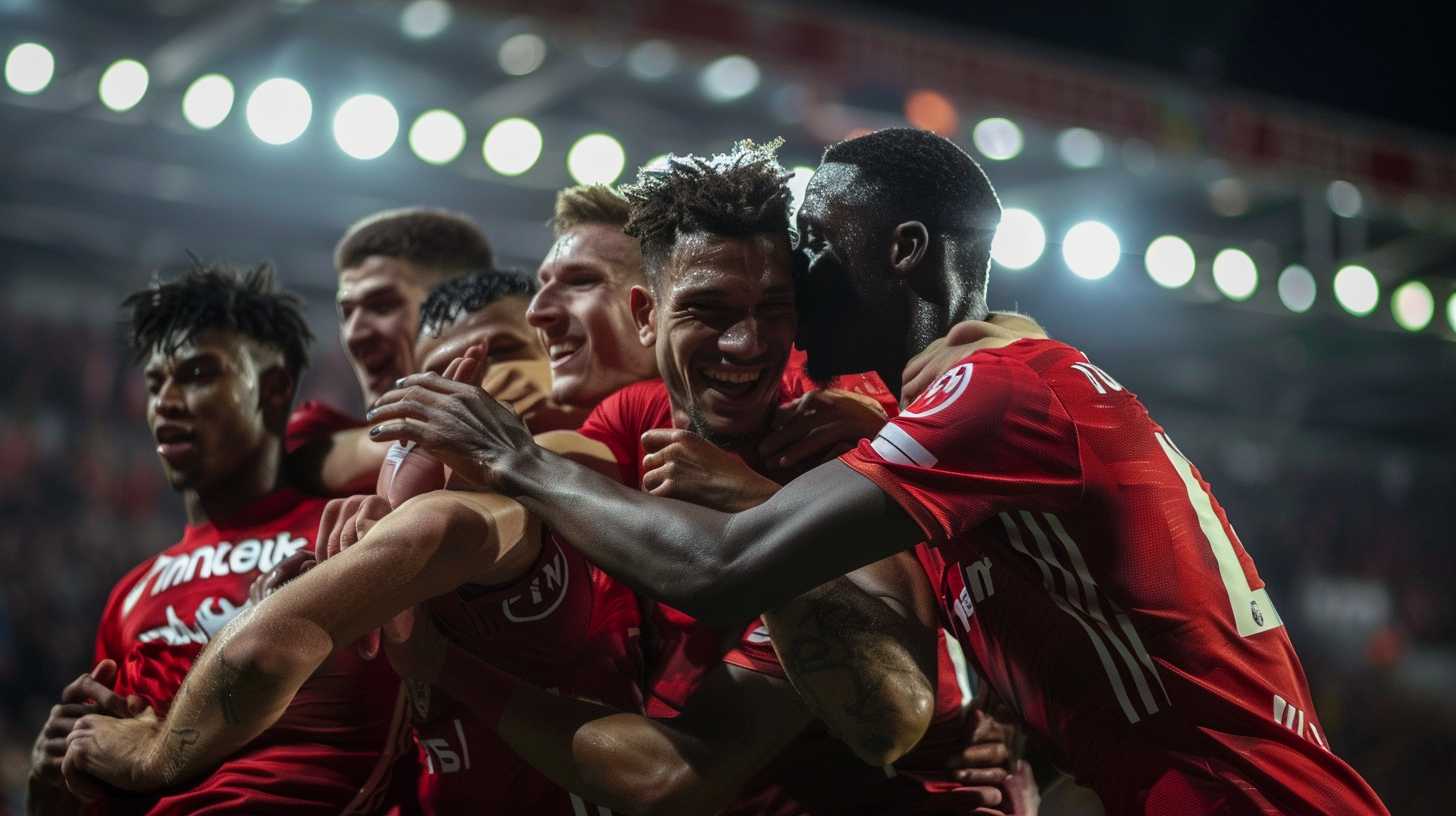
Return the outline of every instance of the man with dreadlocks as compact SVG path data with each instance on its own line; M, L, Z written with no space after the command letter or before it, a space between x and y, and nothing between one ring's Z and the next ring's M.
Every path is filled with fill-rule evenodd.
M97 667L68 686L41 735L31 789L34 811L67 812L80 806L59 784L63 771L72 791L103 800L108 813L195 814L246 808L251 813L304 812L324 814L373 811L387 768L398 680L383 666L367 664L347 649L330 656L271 727L190 784L142 797L119 795L62 766L66 742L79 718L99 710L135 718L133 722L159 724L167 715L179 686L205 645L248 607L248 586L286 557L311 546L325 502L289 488L280 475L284 429L311 339L294 297L275 290L268 267L242 270L200 265L173 282L159 284L129 296L131 346L143 367L147 390L146 416L167 481L182 497L188 522L181 541L138 565L119 581L104 608L96 642ZM173 729L171 739L190 740L186 729Z

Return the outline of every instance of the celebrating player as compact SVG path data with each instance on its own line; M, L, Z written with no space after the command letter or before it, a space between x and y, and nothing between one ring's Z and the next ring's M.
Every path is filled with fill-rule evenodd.
M942 614L999 692L1112 812L1385 812L1374 793L1326 744L1299 661L1258 573L1198 472L1128 390L1073 348L1051 340L1025 340L970 356L940 377L871 441L795 480L762 505L735 515L644 497L539 448L514 418L480 393L427 376L410 377L371 411L377 438L417 440L473 479L521 499L608 571L687 611L723 621L769 609L844 572L929 539L944 560L944 570L928 569L942 596ZM1000 205L981 170L953 143L922 131L891 129L830 146L798 216L803 259L800 337L817 376L871 368L898 387L906 361L961 320L984 315L989 248Z
M193 270L175 282L158 285L130 296L132 346L145 366L148 421L167 480L182 496L189 522L181 541L133 569L116 585L105 607L97 638L98 668L68 689L42 736L49 741L36 780L51 787L44 792L32 786L33 803L54 802L62 813L75 805L58 787L66 717L74 718L86 696L110 710L135 716L128 722L155 723L166 715L181 682L202 649L245 607L251 582L290 554L310 547L324 503L286 487L280 476L283 429L311 339L293 297L275 292L266 267L240 273L212 267ZM71 790L106 799L117 812L196 814L232 809L245 800L251 812L364 812L376 805L398 735L397 678L345 651L329 656L271 727L230 755L198 768L207 775L186 786L143 798L124 798L68 772Z

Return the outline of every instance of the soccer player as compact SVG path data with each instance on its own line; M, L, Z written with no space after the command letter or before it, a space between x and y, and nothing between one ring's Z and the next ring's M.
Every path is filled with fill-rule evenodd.
M1251 559L1195 468L1128 390L1073 347L1052 340L1024 340L970 356L939 378L870 442L790 483L767 502L735 515L640 495L541 449L508 413L480 393L425 376L409 377L370 412L376 438L415 440L475 481L519 498L607 570L663 600L710 620L731 620L776 607L826 580L929 539L943 563L925 565L941 596L941 614L1002 696L1113 813L1385 812L1374 792L1326 743L1300 663ZM989 248L1000 205L980 168L953 143L922 131L890 129L828 147L798 217L803 260L800 337L816 376L871 368L897 388L906 362L959 321L984 315Z
M32 781L32 803L41 812L71 812L79 803L58 787L65 724L87 697L135 722L155 722L166 715L181 682L202 649L247 605L249 584L288 555L310 547L325 503L286 486L280 474L284 427L311 339L293 297L273 290L271 272L263 267L244 272L206 266L128 297L130 336L147 383L147 418L167 480L183 499L188 522L181 541L138 565L119 581L105 605L96 640L97 669L68 688L42 735L53 742ZM71 788L106 800L109 812L167 814L234 812L241 806L255 813L306 812L319 813L368 812L376 806L399 735L398 679L343 650L328 657L271 726L231 754L202 766L191 784L143 797L125 797L83 782Z

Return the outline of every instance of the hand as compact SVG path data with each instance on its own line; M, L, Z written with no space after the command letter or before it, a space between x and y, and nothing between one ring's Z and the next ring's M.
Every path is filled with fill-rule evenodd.
M1036 816L1041 802L1040 791L1029 763L1019 759L1014 765L1014 770L1002 784L1002 788L1006 795L1005 802L1009 807L1008 816Z
M964 321L953 326L945 337L937 339L908 362L902 374L901 406L909 405L942 374L974 351L1002 347L1023 338L1045 339L1047 335L1039 324L1027 317L1009 313L993 313L984 321Z
M87 715L79 720L66 739L67 748L62 764L62 772L67 786L73 794L86 801L91 801L105 794L101 782L129 791L150 791L169 783L155 758L164 735L164 726L152 709L148 708L135 717L120 719L98 714Z
M492 364L480 386L493 397L517 413L534 434L538 434L553 430L575 430L585 417L582 412L555 402L550 397L551 383L549 366L545 360L514 360Z
M780 485L754 471L738 457L685 430L659 429L645 432L641 439L644 450L642 488L653 495L680 499L725 512L737 512L761 504L778 491Z
M818 464L852 449L863 438L873 437L885 423L886 415L882 406L870 397L838 389L820 389L808 393L780 407L773 421L773 429L760 443L758 451L767 465L775 469L790 469L802 463Z
M490 488L501 486L502 476L496 469L507 456L535 446L531 433L517 415L476 386L452 381L440 376L426 373L411 375L400 380L396 388L381 396L366 417L374 425L369 434L377 441L413 441L436 457L469 484Z
M376 495L357 495L342 499L332 499L326 505L320 521L320 527L315 546L316 563L338 555L361 540L375 524L392 510L388 500ZM371 660L378 655L380 647L380 630L376 628L369 631L355 643L356 652L365 660Z
M60 703L53 707L33 747L31 758L31 776L38 781L54 787L61 787L64 783L62 776L62 761L66 752L66 739L73 729L78 719L91 714L106 714L116 717L131 717L146 709L146 704L141 698L133 695L124 698L110 690L117 673L117 663L105 658L90 672L79 676L62 691Z
M392 667L401 678L429 685L433 684L438 679L449 643L426 611L412 608L401 616L408 615L409 627L395 626L394 622L386 626L383 643L385 653Z
M272 569L254 580L249 589L249 601L255 606L282 586L305 573L317 565L316 550L301 549L279 563Z

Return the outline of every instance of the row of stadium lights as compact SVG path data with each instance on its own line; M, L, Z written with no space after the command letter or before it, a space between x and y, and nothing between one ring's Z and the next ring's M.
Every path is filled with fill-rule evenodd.
M262 82L250 93L243 112L254 136L269 145L284 145L301 137L312 119L312 100L305 87L291 78L275 77ZM332 121L334 139L346 155L368 161L386 154L398 138L400 123L396 108L383 96L362 93L343 102ZM493 172L514 177L530 170L540 157L544 140L538 127L526 118L512 117L496 122L484 135L481 155ZM1064 235L1060 250L1069 269L1084 280L1108 277L1121 261L1122 249L1116 233L1103 222L1089 220L1073 225ZM1037 217L1025 209L1007 208L992 245L993 260L1009 270L1023 270L1035 264L1045 252L1047 233ZM458 115L435 108L417 116L405 137L417 158L434 165L448 164L463 152L468 134ZM577 183L614 183L627 166L621 142L606 133L591 133L578 139L567 153L567 169ZM212 130L228 118L237 99L234 84L215 72L196 79L181 99L183 119L199 130ZM1179 236L1163 235L1149 242L1143 263L1152 281L1169 290L1184 287L1195 277L1196 257L1190 244ZM13 91L38 94L50 84L55 68L53 55L43 45L26 42L13 47L5 62L5 79ZM97 90L104 106L120 113L141 102L149 83L149 71L135 59L115 61L102 73ZM752 92L758 83L757 69L748 58L734 55L708 65L701 80L706 94L718 101L730 101ZM1213 284L1229 300L1245 301L1258 290L1259 271L1252 257L1238 248L1225 248L1212 261ZM1349 264L1336 272L1332 285L1337 304L1356 317L1369 316L1379 303L1380 284L1369 268ZM975 148L990 161L1007 161L1019 155L1025 142L1019 127L1008 118L992 117L976 123L970 135ZM1390 302L1395 323L1410 331L1424 330L1433 321L1436 299L1422 281L1409 281L1395 290ZM906 114L912 124L941 132L955 129L955 109L936 91L916 91L907 99ZM1059 133L1056 144L1061 161L1075 168L1096 167L1103 159L1102 139L1089 129L1072 128ZM1317 286L1312 273L1301 265L1290 265L1277 278L1279 300L1293 313L1307 312L1315 302ZM531 72L545 59L544 43L534 34L519 34L503 42L499 59L504 70L516 76ZM401 26L412 38L432 37L448 19L448 6L435 0L419 0L406 7ZM676 57L648 43L639 46L628 60L633 72L649 79ZM1345 218L1360 211L1359 190L1346 181L1332 182L1327 197L1333 211ZM790 184L796 200L801 200L813 169L796 165ZM1453 292L1446 305L1447 322L1456 332L1456 296ZM649 167L663 164L665 155L648 162Z

